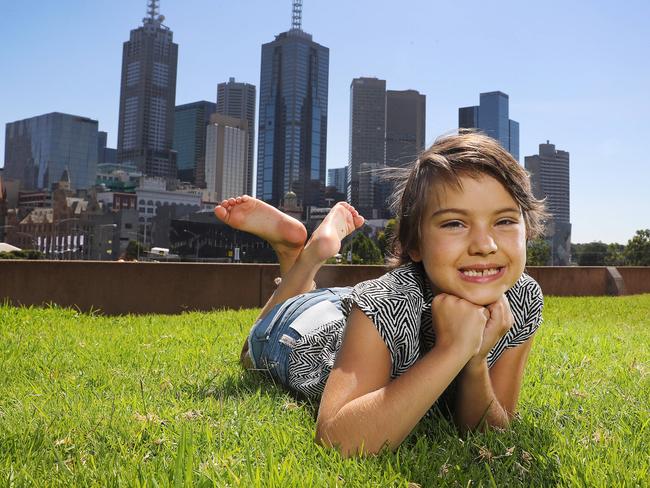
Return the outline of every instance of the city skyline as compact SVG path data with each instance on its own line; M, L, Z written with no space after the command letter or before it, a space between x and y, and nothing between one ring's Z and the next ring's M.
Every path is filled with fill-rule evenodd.
M396 10L387 2L356 2L352 5L334 2L322 3L307 0L304 5L303 28L331 50L327 168L341 167L347 163L349 115L349 85L354 77L384 78L393 90L416 89L427 96L427 145L438 135L455 129L458 108L475 104L479 93L498 90L510 95L510 112L520 124L520 160L537 152L537 146L548 139L571 154L572 223L574 243L594 240L626 242L637 229L650 227L650 200L643 194L650 173L642 147L633 141L643 140L650 128L646 115L650 107L646 90L650 78L648 64L639 62L650 37L643 24L650 6L638 1L624 9L584 2L565 5L557 1L537 7L502 1L496 9L473 1L462 5L434 5L414 0ZM0 54L11 68L0 81L0 124L57 111L99 120L99 130L108 132L108 146L116 148L121 48L125 34L139 24L146 11L146 2L121 0L100 6L76 1L44 6L35 12L26 5L12 3L0 22ZM179 47L176 105L202 100L216 101L217 84L230 77L259 87L260 46L291 26L291 2L250 1L243 5L191 0L184 3L162 0L160 7ZM98 17L109 29L96 30ZM221 18L219 32L208 27ZM486 47L501 56L483 56ZM240 34L243 21L247 22L246 37ZM4 132L0 139L0 154L4 154ZM489 29L500 22L509 28ZM63 31L53 27L62 23L69 27ZM463 37L454 34L462 26ZM359 22L367 16L373 22Z

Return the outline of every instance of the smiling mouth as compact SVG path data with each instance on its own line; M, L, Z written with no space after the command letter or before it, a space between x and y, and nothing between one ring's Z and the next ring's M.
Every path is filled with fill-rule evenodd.
M459 272L462 278L466 281L482 283L492 281L501 277L505 271L505 266L491 266L487 267L477 267L460 269Z
M480 270L471 269L461 270L461 272L466 276L492 276L498 274L502 268L499 267L495 268L491 268Z

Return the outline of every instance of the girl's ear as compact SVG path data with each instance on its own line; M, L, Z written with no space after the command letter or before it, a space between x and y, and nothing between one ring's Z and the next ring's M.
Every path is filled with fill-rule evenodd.
M420 253L418 249L412 249L408 251L408 254L412 261L414 262L418 262L422 261L422 258Z

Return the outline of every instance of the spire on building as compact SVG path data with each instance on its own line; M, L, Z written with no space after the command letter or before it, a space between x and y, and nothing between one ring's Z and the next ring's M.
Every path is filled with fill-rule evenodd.
M302 29L301 25L302 17L302 0L293 0L292 15L292 25L291 30L296 30L301 31Z
M62 175L60 179L60 182L70 184L71 182L68 165L66 165L63 172L62 171Z
M158 0L149 0L147 14L148 14L150 19L154 20L157 17L159 10Z
M143 18L143 22L145 25L149 24L153 24L155 26L160 26L165 19L164 15L159 15L159 0L148 0L147 7L147 17Z

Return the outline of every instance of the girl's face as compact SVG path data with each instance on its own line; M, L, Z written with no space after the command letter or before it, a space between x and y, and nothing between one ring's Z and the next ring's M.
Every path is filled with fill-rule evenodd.
M421 238L419 249L409 252L412 261L422 262L435 293L443 292L462 298L478 305L487 305L493 303L519 279L523 272L526 259L526 231L523 217L518 205L500 182L487 174L478 178L460 177L461 189L445 186L432 191L421 225Z

